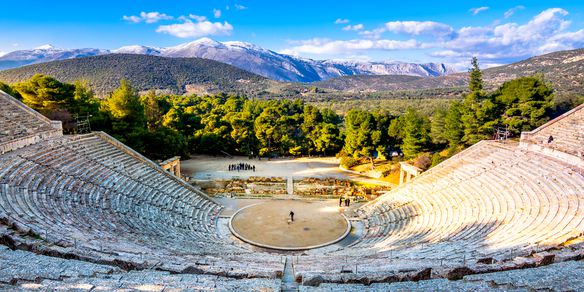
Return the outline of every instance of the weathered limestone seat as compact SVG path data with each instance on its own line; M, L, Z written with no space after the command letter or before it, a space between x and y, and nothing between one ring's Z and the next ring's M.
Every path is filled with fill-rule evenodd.
M33 268L20 279L14 271L27 268L27 263L13 263L8 270L0 266L0 290L21 280L41 289L72 289L78 285L95 288L161 289L165 288L237 290L260 287L277 290L278 278L284 268L281 255L249 247L222 234L218 220L222 205L106 134L101 132L74 136L63 136L58 126L10 97L0 93L0 255L0 265L21 256L46 266L47 270ZM584 106L580 107L524 136L520 144L482 141L357 210L362 236L348 245L340 244L303 252L291 258L296 279L303 281L318 277L325 282L323 289L363 289L339 283L351 282L416 280L418 272L432 270L425 277L442 277L462 266L480 272L540 265L545 254L554 251L553 256L565 260L584 256L583 244L571 244L584 235L584 169L581 163ZM455 289L483 289L485 280L499 282L503 278L475 275L477 286L436 280L417 283L372 284L373 289L425 290L439 283ZM68 269L87 269L92 275ZM550 135L554 136L553 142L542 145ZM6 247L34 252L9 251ZM508 272L513 278L522 273Z
M565 162L579 166L580 168L584 168L584 122L584 103L542 126L530 132L524 132L521 136L521 147L533 151L559 159Z
M37 112L31 109L2 91L0 91L0 154L35 143L45 138L63 135L62 134L61 122L51 121Z

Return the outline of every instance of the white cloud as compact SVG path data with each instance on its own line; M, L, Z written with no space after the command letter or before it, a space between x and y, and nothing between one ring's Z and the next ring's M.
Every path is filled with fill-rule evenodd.
M136 16L125 16L124 14L123 19L123 20L133 23L138 23L142 21L142 19L140 17Z
M358 33L365 38L370 39L377 39L381 38L381 34L386 31L385 28L375 28L377 29L361 31Z
M347 19L343 19L339 18L337 19L336 19L334 23L337 24L345 24L349 22L349 20Z
M453 28L446 24L430 21L395 21L391 22L387 22L384 27L389 31L397 33L403 33L413 35L431 35L439 37L448 35L453 32Z
M217 9L213 9L213 14L215 18L220 18L222 13L221 10Z
M522 23L510 22L496 22L483 26L468 26L455 29L447 24L429 21L395 21L386 23L383 27L369 30L362 28L358 30L359 38L348 40L318 38L289 42L290 46L281 52L294 55L319 55L346 56L364 54L382 51L418 50L419 54L426 54L443 62L457 65L457 68L468 65L470 57L474 56L478 57L483 67L488 67L507 63L550 52L584 47L584 27L580 26L575 29L570 29L571 23L568 18L568 11L560 8L550 8L540 12L527 21ZM393 38L383 36L387 32L399 33L409 36L405 41L402 36ZM345 25L344 30L351 30L355 25Z
M500 63L506 60L514 60L559 50L572 49L584 46L584 29L573 32L568 31L571 22L564 18L569 14L566 10L559 8L551 8L543 11L524 24L506 23L490 27L465 27L458 30L454 39L437 44L442 50L432 53L433 56L454 59L466 59L473 55L488 62L495 63Z
M282 53L291 55L310 54L347 54L354 53L358 51L370 50L374 49L381 50L395 50L414 49L418 48L422 45L415 40L398 41L400 40L366 40L362 39L348 40L335 40L314 38L314 39L292 42L299 45L283 50Z
M168 20L173 19L173 17L163 13L157 12L142 12L137 16L123 16L123 20L133 23L138 23L142 22L149 23L154 23L158 22L162 20Z
M7 54L7 52L0 51L0 57L1 57Z
M355 25L348 25L342 28L342 30L347 31L358 31L364 29L364 25L362 24L357 24Z
M483 11L485 11L489 9L489 7L485 6L483 6L481 7L472 8L468 11L472 12L473 15L476 15Z
M181 38L195 38L204 36L219 35L230 35L233 30L233 26L227 22L211 22L207 20L203 21L195 22L188 20L183 23L167 25L162 25L157 28L156 32L168 34Z
M525 7L521 5L519 5L517 6L507 10L504 14L504 18L506 19L509 18L514 15L517 11L525 9Z
M249 8L245 6L240 4L234 4L235 9L238 10L245 10Z
M193 19L199 22L206 21L207 19L207 17L206 16L202 16L191 14L189 14L189 18Z

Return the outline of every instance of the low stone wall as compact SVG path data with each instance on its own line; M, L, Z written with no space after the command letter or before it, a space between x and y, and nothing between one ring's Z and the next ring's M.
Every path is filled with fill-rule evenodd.
M56 129L54 130L48 131L34 134L26 137L10 141L0 144L0 154L2 154L30 145L37 143L42 140L54 137L62 136L62 129ZM60 122L59 123L60 126Z
M279 178L249 177L251 178L245 180L241 179L225 180L218 180L194 181L192 182L202 188L206 193L218 196L250 196L255 197L259 196L264 197L268 197L274 195L283 195L287 194L286 185L286 180Z

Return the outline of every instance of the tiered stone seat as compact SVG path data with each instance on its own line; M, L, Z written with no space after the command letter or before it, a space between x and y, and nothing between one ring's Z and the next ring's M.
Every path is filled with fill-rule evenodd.
M87 256L96 261L117 259L130 262L159 264L172 271L180 271L196 263L202 263L204 269L219 273L227 271L234 274L253 274L254 270L260 276L272 276L282 268L279 257L267 256L257 257L253 264L242 264L251 251L227 244L217 234L215 221L222 207L206 196L137 154L115 143L112 138L102 133L79 136L70 136L48 139L22 149L13 151L0 157L0 216L51 243L66 248L66 252ZM244 257L230 259L230 254Z
M0 274L0 284L31 283L41 279L61 280L66 277L74 277L79 278L90 277L94 277L99 275L106 276L115 272L123 272L118 268L105 265L94 264L76 260L69 260L39 255L31 252L21 251L13 251L4 246L0 245Z
M150 291L173 291L177 290L190 291L278 291L280 284L279 279L265 279L261 278L249 279L236 279L210 275L199 275L191 274L173 275L168 272L152 271L141 271L125 272L121 269L105 265L94 264L76 260L69 260L39 255L24 251L12 251L0 245L0 291L24 291L28 290L35 291L88 291L92 290L99 291L129 290Z
M217 223L222 206L203 193L175 177L105 133L70 136L62 136L51 123L18 102L0 94L0 130L7 138L0 143L0 183L0 243L0 288L32 289L57 290L84 287L112 290L120 288L161 290L166 289L240 290L277 289L280 280L272 279L283 272L283 263L280 255L249 248L244 244L226 239L221 233ZM533 258L520 260L534 251L550 250L570 244L584 233L584 172L580 164L563 159L576 157L580 162L582 130L569 131L555 128L582 129L581 106L579 111L571 112L543 127L520 145L483 141L357 210L364 227L363 236L346 247L330 247L308 251L293 257L293 271L303 280L320 277L328 282L338 283L364 280L383 281L432 268L432 275L444 275L462 265L484 270L477 262L491 257L503 269L539 264ZM457 284L446 280L433 280L417 284L372 284L372 289L425 290L435 284L462 290L484 289L486 281L498 283L504 278L479 278ZM530 146L537 137L554 135L553 154ZM26 268L27 262L15 264L15 257L21 257L46 268L33 269L22 277L13 274ZM88 269L92 275L81 272L69 274L68 269ZM82 262L46 257L39 254L78 259ZM338 284L322 284L322 289L339 289ZM35 254L7 250L5 246L15 249L32 250ZM3 262L10 263L10 269L3 269ZM363 286L342 285L348 289Z
M566 162L577 165L584 168L584 122L584 104L575 108L531 132L525 132L521 134L521 147L560 159Z
M491 257L500 261L530 252L557 246L572 238L581 236L584 231L584 178L575 167L537 153L522 150L514 143L503 144L493 141L483 141L418 177L412 182L401 186L359 209L361 216L366 219L366 232L360 240L348 248L331 253L327 256L315 255L301 257L296 266L297 274L308 277L320 274L340 281L339 274L343 267L359 271L361 275L382 275L388 271L393 271L434 267L442 268L477 262L481 258ZM339 263L337 256L343 255L343 261Z
M322 284L317 288L313 287L301 286L299 291L413 291L582 291L584 288L584 262L580 261L569 261L536 268L506 271L493 273L464 276L462 280L456 281L452 281L445 279L435 279L416 282L375 283L368 286L357 284L344 284L326 283Z
M40 140L46 138L61 135L61 126L60 122L53 122L40 114L34 111L2 91L0 91L0 154L7 152L11 150L35 143Z

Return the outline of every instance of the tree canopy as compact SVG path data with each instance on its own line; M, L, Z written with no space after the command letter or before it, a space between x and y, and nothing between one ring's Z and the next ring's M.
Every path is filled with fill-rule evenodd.
M49 76L37 74L27 81L9 85L0 83L0 89L15 96L34 109L52 118L60 119L70 124L66 131L75 134L74 116L90 116L92 129L106 131L138 151L154 159L163 159L176 155L187 156L192 153L217 154L223 151L233 154L266 156L329 155L337 153L353 160L360 158L386 157L402 152L407 160L429 152L437 153L445 149L451 154L480 140L491 138L494 126L505 126L515 135L539 126L549 120L554 106L553 88L539 76L522 77L505 83L493 92L485 92L477 59L473 58L469 72L469 93L463 96L462 101L455 101L438 109L430 116L427 111L408 108L404 115L393 115L372 111L352 109L343 117L328 108L320 108L300 100L279 99L275 100L255 99L237 95L218 94L210 95L184 95L160 94L152 90L142 95L125 79L120 80L119 85L106 99L98 100L87 81L79 80L71 84L61 82ZM442 158L433 154L432 163L438 163Z

